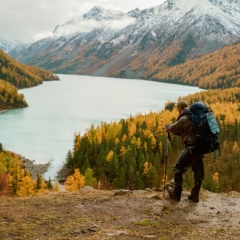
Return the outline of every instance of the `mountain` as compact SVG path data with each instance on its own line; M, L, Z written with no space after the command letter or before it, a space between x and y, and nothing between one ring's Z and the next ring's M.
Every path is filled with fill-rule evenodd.
M9 83L18 88L25 88L35 86L40 84L45 80L59 80L58 76L52 74L51 72L41 68L33 66L28 66L18 62L10 57L10 56L0 49L0 79L5 81Z
M57 73L79 74L120 77L153 79L162 71L170 67L172 67L203 55L233 43L240 39L240 2L237 0L193 0L189 2L188 0L167 0L161 5L141 11L136 9L126 14L108 10L99 7L95 7L85 14L56 27L53 33L54 38L43 39L34 43L18 52L15 50L8 53L24 63L35 65L45 68ZM122 21L127 18L126 26L119 25L120 30L116 28L116 24L110 24ZM95 24L93 29L91 23Z
M197 58L175 66L167 68L156 74L152 76L153 80L172 83L184 84L197 86L201 88L207 89L209 88L214 89L216 88L221 89L233 87L240 87L240 58L239 60L240 52L240 40L219 50L209 53Z
M118 11L113 10L105 9L99 6L97 6L93 8L87 13L74 18L71 20L61 25L59 25L54 29L53 34L55 38L58 37L64 36L76 33L86 32L90 32L92 30L98 28L102 28L100 29L106 28L118 31L130 24L136 20L135 17L136 17L135 12L131 12L128 14Z
M14 41L13 40L1 37L0 38L0 50L1 48L4 52L8 52L12 50L21 43Z

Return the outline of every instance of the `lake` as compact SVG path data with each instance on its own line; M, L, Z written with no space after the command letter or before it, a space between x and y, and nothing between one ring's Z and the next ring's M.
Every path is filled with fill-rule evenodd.
M74 134L75 132L83 134L88 127L92 124L98 125L102 121L109 122L114 121L118 121L123 118L127 118L131 115L133 116L139 113L145 114L151 111L161 111L168 100L173 101L177 101L178 97L201 91L200 88L181 85L169 84L143 80L110 78L59 74L60 81L54 81L46 82L36 87L25 89L18 91L24 94L29 107L21 109L11 110L0 114L0 141L3 145L4 149L12 151L38 163L46 163L51 161L51 167L44 177L53 179L65 160L68 150L72 150Z

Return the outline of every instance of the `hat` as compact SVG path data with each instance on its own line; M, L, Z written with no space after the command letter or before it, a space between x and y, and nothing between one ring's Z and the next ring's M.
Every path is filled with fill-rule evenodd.
M177 104L177 108L179 108L183 109L187 107L188 107L188 103L184 100L180 100Z

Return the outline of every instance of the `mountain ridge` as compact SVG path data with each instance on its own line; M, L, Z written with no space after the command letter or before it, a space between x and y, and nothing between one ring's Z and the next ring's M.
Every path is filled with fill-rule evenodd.
M155 75L165 68L174 66L216 50L240 40L240 3L233 0L204 0L200 3L194 0L190 3L186 0L168 0L158 6L140 11L137 9L126 14L133 16L137 19L120 30L113 29L111 26L91 29L87 32L76 33L55 38L44 39L29 46L25 50L9 52L11 56L24 63L36 65L57 73L77 74L101 76L130 77L144 78L151 79ZM97 17L102 16L99 12L108 11L95 7L88 12L86 16L92 20ZM147 67L151 62L155 63L151 72ZM97 9L98 14L91 14ZM84 15L79 17L83 19ZM62 27L68 26L63 24ZM102 23L100 19L97 21Z
M0 79L4 80L4 81L8 82L18 88L25 88L35 86L42 83L43 80L59 80L59 78L55 75L48 71L35 66L28 66L16 61L16 60L12 59L10 56L0 49Z
M0 111L7 110L5 109L10 109L26 107L27 103L24 98L23 94L18 93L18 88L26 88L35 86L40 84L44 81L51 80L59 80L58 76L57 76L46 70L35 66L28 66L20 63L10 57L10 56L0 49Z

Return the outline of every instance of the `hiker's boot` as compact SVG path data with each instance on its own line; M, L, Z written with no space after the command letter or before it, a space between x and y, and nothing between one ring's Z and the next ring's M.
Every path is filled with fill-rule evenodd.
M175 184L174 179L171 179L170 181L166 183L165 189L168 189L166 188L170 187L174 188Z
M174 178L174 182L175 184L173 188L173 186L169 186L167 189L168 192L171 198L177 201L180 201L181 197L182 189L182 175L175 175Z
M199 194L202 182L203 181L199 181L195 182L195 184L191 191L191 193L188 197L188 199L194 202L199 202Z

